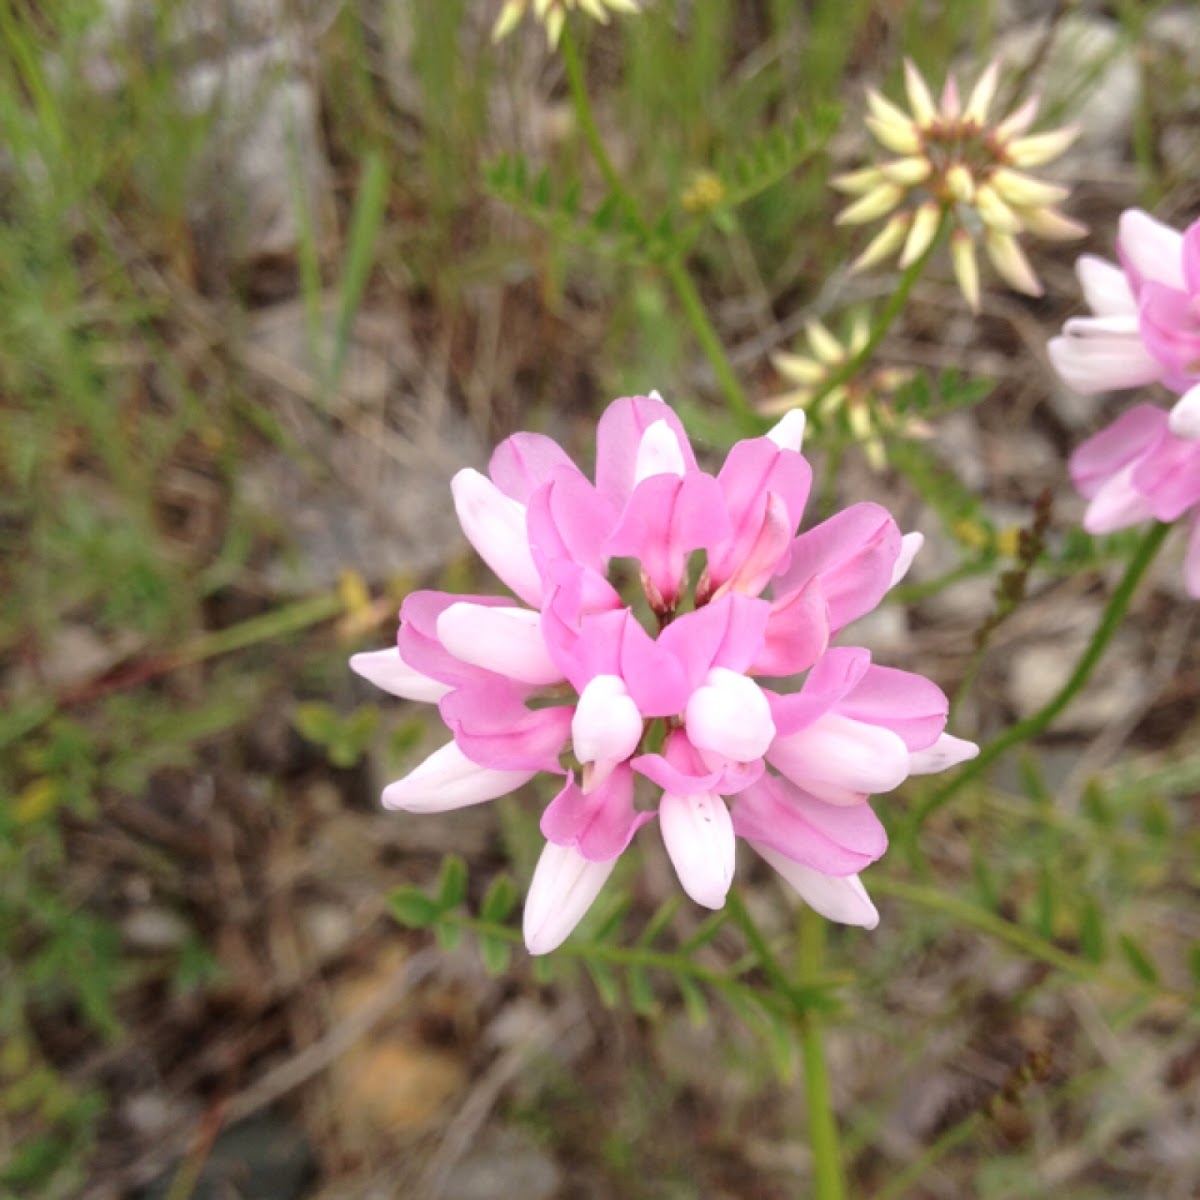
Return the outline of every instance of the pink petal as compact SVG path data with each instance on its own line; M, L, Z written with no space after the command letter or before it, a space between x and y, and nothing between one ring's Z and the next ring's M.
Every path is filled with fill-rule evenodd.
M871 929L877 928L879 915L856 874L841 878L831 877L792 861L769 847L751 842L752 847L771 865L811 908L828 919L844 924Z
M383 650L359 653L352 656L349 663L352 670L381 689L401 698L425 702L437 702L451 690L450 686L424 675L404 662L396 647Z
M1168 386L1177 387L1185 382L1193 382L1200 373L1200 315L1196 310L1196 300L1185 292L1149 282L1143 289L1140 300L1140 330L1147 350L1165 367Z
M771 610L768 602L738 594L727 594L702 608L677 618L660 635L657 644L680 664L690 690L698 687L711 667L720 666L742 674L761 652Z
M487 801L509 793L532 778L537 770L498 770L483 766L466 757L454 741L437 750L403 778L387 786L382 795L383 807L418 813L429 813L447 811Z
M750 596L758 596L767 586L789 554L795 524L789 517L782 499L772 491L768 496L766 507L759 530L750 541L739 547L731 561L737 565L722 585L734 591ZM714 582L720 578L719 572L708 577Z
M439 705L441 715L464 753L480 765L503 770L542 770L562 774L559 757L569 737L573 709L564 705L531 710L524 705L524 692L502 679L461 688L443 698Z
M1096 490L1086 510L1082 524L1086 531L1094 535L1106 534L1141 522L1152 516L1152 507L1149 498L1133 485L1134 465L1130 464L1102 483Z
M1134 465L1130 481L1133 488L1148 501L1152 513L1159 520L1166 522L1174 521L1200 499L1200 443L1167 435L1140 461Z
M757 549L763 557L762 544L765 535L774 548L776 562L798 525L811 488L812 472L806 460L797 453L782 449L769 437L741 441L732 448L718 476L732 529L729 539L713 548L708 561L708 572L714 584L718 586L744 571L746 562ZM776 512L770 521L769 496L777 496ZM749 594L758 594L749 587L743 587Z
M669 474L654 475L638 484L608 542L607 553L611 556L629 556L639 560L644 570L668 604L673 604L678 597L689 555L693 550L712 547L728 536L729 525L720 488L713 477L694 470L681 477Z
M527 505L532 493L561 468L578 472L577 468L565 451L551 438L538 433L521 432L511 436L497 446L489 463L489 476L504 494L523 505Z
M615 859L625 850L639 828L654 817L652 812L636 812L633 803L634 782L632 770L627 764L616 766L604 783L587 794L569 776L565 787L544 811L540 825L541 831L548 841L560 846L570 846L591 862L607 862Z
M766 696L750 678L718 666L709 671L704 684L691 695L686 706L685 723L688 739L699 750L712 752L734 762L748 762L761 758L775 737L775 728Z
M801 451L806 425L806 415L803 409L795 408L784 414L780 420L765 436L783 449L788 449L798 453Z
M818 576L828 605L830 629L836 631L873 609L886 593L902 544L900 531L886 510L873 503L860 503L851 506L799 536L793 543L790 566L774 581L775 595L781 597Z
M686 470L686 462L680 440L666 420L657 420L648 427L640 440L635 465L635 487L644 480L659 474L667 474L682 477Z
M457 602L446 608L438 617L436 627L439 640L448 651L460 660L524 684L543 686L563 682L564 677L547 650L540 628L540 613L516 607L483 606L467 602Z
M807 676L800 692L786 695L768 693L773 719L780 734L789 734L805 727L836 705L857 686L870 668L871 660L868 650L854 647L834 647L826 652L817 662Z
M738 795L733 808L733 824L737 835L757 845L765 845L791 860L827 875L843 876L854 874L882 856L887 847L887 834L868 804L841 806L824 803L780 777L765 773L755 784Z
M1097 332L1083 335L1076 330L1072 335L1052 338L1047 345L1047 353L1057 373L1072 390L1087 395L1136 387L1156 381L1162 375L1163 367L1143 345L1140 334L1105 334Z
M910 751L925 749L934 743L943 730L949 707L947 699L941 689L924 677L906 671L871 665L851 692L837 704L836 711L844 717L889 729L900 737Z
M974 758L979 754L979 747L974 743L943 732L930 747L910 754L909 773L915 775L935 774Z
M683 889L695 902L711 909L722 908L734 875L736 846L732 823L727 808L719 796L708 794L684 796L666 793L659 806L659 817L663 840Z
M491 480L471 469L463 469L454 476L451 486L459 522L468 541L501 581L523 600L534 607L539 607L542 596L541 582L531 554L526 526L526 507L504 494Z
M1118 266L1092 255L1083 255L1077 261L1076 270L1086 301L1093 312L1099 316L1137 315L1137 303L1125 274Z
M541 854L532 879L524 910L523 932L527 950L534 955L549 953L562 944L590 908L615 866L616 859L606 862L591 862L572 847L548 843Z
M772 605L760 652L750 669L752 675L785 676L797 674L809 668L827 649L829 637L826 602L818 579L814 578Z
M1189 521L1184 566L1184 578L1187 591L1192 598L1200 599L1200 510L1193 513Z
M448 687L459 687L497 677L479 667L463 662L447 650L438 638L437 623L442 613L455 603L468 602L478 606L512 607L507 597L461 596L448 593L423 590L408 595L403 602L400 612L401 621L398 633L398 651L404 661L414 670Z
M1113 423L1081 444L1070 457L1069 470L1073 482L1085 499L1095 496L1101 486L1123 468L1140 458L1161 440L1167 427L1167 415L1153 405L1139 404L1128 410Z
M695 458L682 425L675 413L660 399L652 397L628 397L613 401L601 416L597 429L596 486L605 498L619 507L625 504L634 490L638 452L643 434L656 421L665 420L676 435L688 470L696 468Z
M764 764L760 759L747 764L731 764L711 770L697 749L691 744L683 730L677 729L667 737L663 754L643 754L630 762L633 769L667 792L689 797L707 792L724 796L736 794L752 784L763 774Z
M565 559L602 577L607 571L606 546L617 519L617 510L581 475L575 469L558 471L531 496L528 513L528 537L534 561L544 576L550 561Z
M1181 234L1158 221L1142 210L1132 209L1124 212L1120 219L1117 245L1119 254L1127 269L1134 272L1136 292L1139 283L1146 281L1157 282L1181 290L1186 286L1183 271L1183 239Z
M902 739L891 730L853 720L833 712L823 715L802 730L776 739L767 755L767 760L794 783L817 798L833 804L857 804L873 793L891 791L908 776L909 752Z
M1192 441L1200 441L1200 383L1186 391L1174 405L1169 416L1169 430L1176 437Z
M1182 267L1186 289L1195 297L1200 294L1200 220L1192 223L1183 233Z
M901 549L896 561L893 566L889 589L896 587L907 575L916 556L924 545L924 534L915 531L903 535L901 539Z
M643 734L644 722L623 681L617 675L601 674L591 679L580 693L571 728L573 751L581 764L599 764L599 771L593 771L584 789L589 791L609 773L614 765L629 758L636 750Z
M652 639L631 616L624 626L620 654L620 674L640 712L647 718L673 716L681 712L692 689L684 668L670 650Z

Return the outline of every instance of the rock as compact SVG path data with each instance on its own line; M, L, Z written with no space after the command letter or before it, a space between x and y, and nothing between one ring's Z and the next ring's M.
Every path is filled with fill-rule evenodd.
M268 582L278 590L305 594L333 586L344 569L352 568L372 583L438 568L466 549L450 497L450 478L461 468L487 460L481 440L463 414L426 380L419 353L397 314L360 310L351 328L345 368L332 396L322 381L328 346L314 348L304 304L291 301L254 314L244 351L247 366L271 392L273 406L284 411L286 426L327 470L320 471L288 452L268 453L244 470L238 480L244 502L282 529L291 554L274 560L264 569ZM322 307L322 336L331 338L337 317L338 299L328 296Z
M1009 655L1008 686L1009 697L1019 718L1024 718L1039 710L1057 694L1090 639L1094 621L1090 619L1072 623L1069 627L1046 630L1047 639L1016 648ZM1139 703L1144 669L1136 660L1129 641L1119 635L1106 653L1105 668L1054 723L1057 732L1068 730L1094 732L1118 721Z
M311 902L300 909L299 920L318 959L324 960L342 951L350 942L355 931L354 917L345 906L326 902Z
M127 947L132 951L148 954L165 954L176 950L185 942L191 931L188 922L172 910L156 906L145 906L133 910L120 923L121 935Z
M561 1170L531 1137L512 1129L486 1130L469 1154L457 1163L449 1173L441 1194L449 1200L494 1200L498 1197L519 1197L523 1200L551 1200L558 1195L563 1182Z
M193 1187L186 1192L194 1200L227 1200L232 1197L259 1198L274 1200L301 1200L316 1177L316 1161L312 1147L298 1130L279 1116L267 1113L244 1121L223 1132L216 1140ZM184 1167L178 1166L137 1194L139 1200L165 1200L178 1194L177 1178Z
M142 646L144 641L142 636L132 631L123 631L105 639L101 638L90 625L63 623L57 628L39 664L41 677L45 683L57 689L64 689L80 685L103 675Z
M304 203L319 247L334 230L333 181L320 136L317 93L313 84L302 75L303 59L291 39L279 38L260 46L237 50L219 62L202 64L183 76L179 85L185 106L194 112L214 113L213 135L194 177L189 209L207 258L235 264L271 257L290 257L300 243L302 225L297 206Z

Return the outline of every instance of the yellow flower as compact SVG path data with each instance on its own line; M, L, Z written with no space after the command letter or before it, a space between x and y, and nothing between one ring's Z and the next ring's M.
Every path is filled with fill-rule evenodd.
M884 438L895 433L908 437L925 437L931 432L924 423L915 418L897 413L888 401L915 376L912 370L884 367L865 367L843 379L838 378L848 364L866 347L871 329L864 313L856 313L852 319L847 337L842 342L820 321L810 322L806 328L808 353L775 352L771 361L782 378L798 387L763 402L758 410L765 415L777 415L798 407L817 420L840 419L846 434L862 448L871 467L883 471L887 462Z
M640 11L637 0L506 0L493 28L493 41L499 41L509 34L531 8L534 15L545 27L549 43L552 47L557 46L568 11L580 9L601 23L608 23L609 11L636 14Z
M905 60L905 83L909 112L869 88L865 123L879 143L898 157L836 177L832 184L853 198L837 217L838 224L861 224L892 215L853 263L859 271L899 254L899 266L906 267L924 256L947 214L952 223L951 256L956 279L971 309L979 310L979 284L975 242L979 238L998 273L1014 290L1038 296L1043 289L1016 238L1024 232L1056 241L1083 237L1087 228L1057 210L1070 189L1032 177L1026 170L1046 164L1064 152L1078 134L1075 126L1029 135L1038 107L1032 99L1001 120L988 122L999 79L999 63L992 61L962 104L954 77L947 79L938 102L914 64Z

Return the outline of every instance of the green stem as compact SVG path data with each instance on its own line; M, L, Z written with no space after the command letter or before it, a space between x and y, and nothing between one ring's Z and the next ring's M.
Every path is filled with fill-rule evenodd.
M1122 581L1113 593L1091 640L1071 675L1056 695L1040 710L1009 727L984 747L975 759L962 768L952 780L915 807L907 823L910 830L915 831L927 818L946 804L968 783L977 777L1011 748L1043 732L1068 706L1088 681L1124 618L1139 584L1170 530L1170 526L1156 523L1144 536L1130 562Z
M940 245L951 223L950 210L944 209L937 231L925 251L905 269L873 327L865 344L826 379L805 407L812 412L831 391L854 378L871 358L904 308L911 292L933 254Z
M733 918L741 929L762 970L778 993L789 1001L797 1020L802 1020L810 1007L805 996L794 984L784 969L748 910L740 894L735 889L727 896L727 905Z
M585 141L608 187L620 204L636 230L644 248L650 252L654 247L655 235L643 216L637 202L623 181L606 149L593 113L577 48L569 28L563 29L560 46L569 89L577 119ZM717 333L708 317L694 284L677 250L662 260L662 265L696 337L708 359L730 409L742 424L749 427L753 420L749 402Z
M845 1192L838 1128L832 1105L830 1082L823 1046L821 1024L814 1013L809 1012L801 1024L801 1043L805 1089L808 1113L810 1142L814 1160L815 1200L843 1200ZM819 972L823 966L826 931L825 920L810 908L801 910L799 932L799 964L806 979Z
M648 245L652 239L651 230L646 223L634 198L625 186L608 153L594 117L577 48L569 27L563 27L560 43L560 48L576 116L588 147L609 188L635 226L644 244Z
M716 331L708 317L692 279L682 261L675 257L669 257L662 264L695 335L707 357L732 414L747 431L757 431L749 402Z

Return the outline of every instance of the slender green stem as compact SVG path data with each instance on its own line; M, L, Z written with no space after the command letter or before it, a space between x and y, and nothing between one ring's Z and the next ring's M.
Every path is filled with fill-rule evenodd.
M809 1007L804 995L794 984L784 969L737 891L733 889L727 897L727 905L733 918L741 929L762 970L778 993L789 1001L798 1020L803 1018Z
M705 310L691 277L682 261L672 255L663 262L664 269L696 337L707 357L731 412L749 431L754 422L749 401L738 379L722 343Z
M578 51L569 28L563 28L560 47L574 109L583 137L608 187L637 231L644 248L652 250L655 236L634 197L626 186L607 151L594 116ZM740 422L748 426L753 422L750 405L720 339L707 314L694 284L677 249L662 260L662 265L696 337L708 359L730 409Z
M560 48L577 120L589 149L609 188L639 232L644 244L651 241L651 230L643 218L638 204L625 185L607 151L597 125L591 105L582 66L574 39L569 28L565 27L561 34Z
M849 358L823 382L820 388L805 406L813 411L830 392L854 378L871 359L891 327L904 309L911 291L922 274L929 260L943 240L951 222L950 211L945 209L935 234L925 251L902 272L896 286L872 327L869 337L860 350Z
M1071 675L1056 695L1042 708L1023 720L1012 725L985 746L975 759L962 768L954 778L915 807L907 823L910 830L915 830L932 814L949 802L959 791L1011 748L1043 732L1068 706L1088 681L1124 618L1138 586L1170 530L1170 526L1156 523L1141 540L1120 583L1113 593L1093 636Z
M814 1160L815 1200L843 1200L845 1192L838 1128L832 1104L829 1074L824 1052L821 1025L815 1014L810 1012L804 1016L801 1028L801 1046L811 1148ZM826 930L824 918L806 907L800 914L799 937L799 965L806 979L823 970Z

